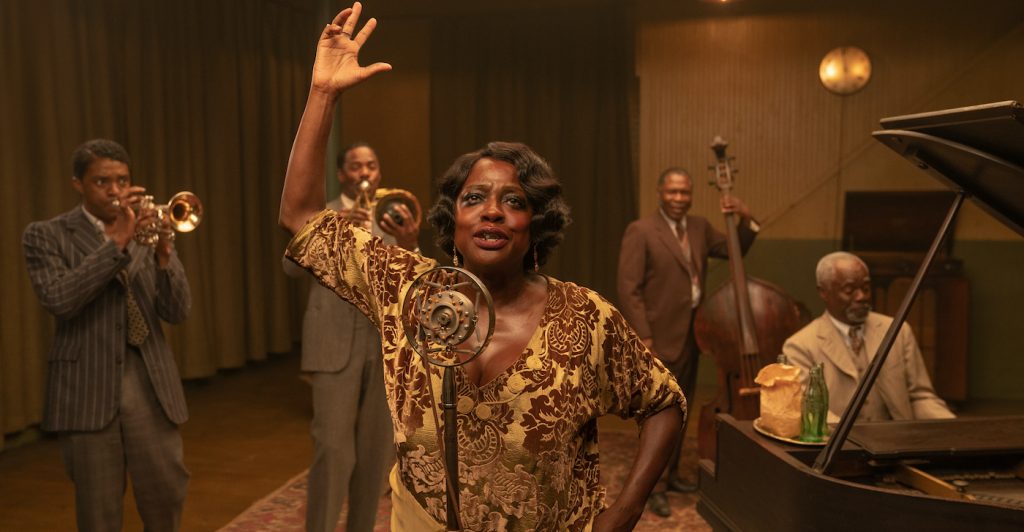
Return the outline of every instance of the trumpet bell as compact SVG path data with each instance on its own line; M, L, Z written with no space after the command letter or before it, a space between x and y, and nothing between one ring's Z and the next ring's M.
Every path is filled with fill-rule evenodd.
M171 198L166 207L166 213L172 226L176 232L191 232L199 226L202 220L203 214L203 205L199 199L195 194L188 191L184 191L176 194Z
M422 216L420 205L416 196L407 190L394 188L381 188L377 190L375 196L374 219L379 226L384 218L384 214L388 214L395 223L399 225L404 225L405 221L403 217L396 207L400 204L404 204L408 209L417 223L420 223Z

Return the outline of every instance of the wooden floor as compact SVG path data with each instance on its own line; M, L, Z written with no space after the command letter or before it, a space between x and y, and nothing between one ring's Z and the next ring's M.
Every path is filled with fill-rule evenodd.
M182 522L182 531L214 531L225 525L254 502L265 496L308 467L312 454L309 426L312 410L309 386L300 379L298 355L279 355L239 370L225 371L204 382L187 381L185 389L190 410L190 420L182 426L185 460L191 476ZM64 472L56 439L46 436L40 440L0 452L0 531L38 532L75 529L73 487ZM124 531L143 531L129 490L125 501ZM610 416L601 419L600 430L636 430L635 422Z
M186 465L192 474L183 515L182 531L210 531L219 529L255 501L277 488L309 465L312 449L309 433L309 422L312 412L308 385L299 379L298 356L275 357L239 370L224 372L204 382L189 382L185 387L192 418L182 427ZM75 529L73 487L64 472L56 439L45 439L0 453L0 531L54 531ZM141 532L142 528L129 493L126 503L124 530Z
M192 475L183 516L182 531L214 531L226 524L251 504L277 488L309 465L312 449L308 426L312 413L308 385L299 378L298 357L281 355L236 371L223 372L205 382L187 382L186 391L192 419L182 427L186 464ZM15 531L21 532L74 530L73 489L63 470L56 439L45 439L0 452L0 532ZM1024 414L1024 405L1019 402L976 403L960 411L961 415L1006 414ZM702 404L713 396L713 364L701 362L702 384L698 385L696 405ZM130 494L126 498L124 531L142 531ZM634 422L609 417L601 419L601 430L635 430ZM696 422L698 409L691 410L691 424Z

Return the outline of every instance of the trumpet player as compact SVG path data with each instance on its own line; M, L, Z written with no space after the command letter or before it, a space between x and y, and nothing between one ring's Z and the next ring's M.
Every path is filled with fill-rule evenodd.
M301 368L307 373L312 386L314 414L311 429L315 456L310 468L307 498L306 531L335 531L344 502L348 500L346 531L372 531L385 475L393 456L391 417L386 403L380 335L377 329L357 308L337 297L332 291L314 282L311 288L303 324ZM360 142L347 147L337 158L337 178L342 188L341 196L326 205L351 221L362 225L389 244L396 244L408 250L417 250L420 220L403 204L395 205L402 222L386 214L376 221L372 213L372 200L381 180L381 168L375 151L368 144ZM282 265L291 276L305 275L304 270L285 258Z
M95 139L80 145L73 154L71 186L81 195L81 204L53 219L30 223L23 234L23 246L30 280L43 307L55 316L56 334L48 356L47 399L41 428L58 433L64 465L74 486L78 529L84 531L120 531L126 478L130 474L138 512L147 531L177 531L189 477L183 461L182 441L178 428L188 417L180 376L159 320L180 324L188 315L191 303L189 285L175 250L171 230L162 227L154 249L133 242L138 227L158 222L154 211L137 213L132 209L145 189L132 185L129 156L123 147L111 140Z

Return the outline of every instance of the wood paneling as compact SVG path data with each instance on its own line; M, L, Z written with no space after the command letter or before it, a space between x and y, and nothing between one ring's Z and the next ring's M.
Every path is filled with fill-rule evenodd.
M645 213L656 209L655 178L662 168L677 164L691 169L697 191L693 212L717 219L717 194L702 184L712 155L707 147L716 133L728 139L739 170L736 191L766 223L766 237L832 239L839 237L843 193L847 190L908 190L942 188L939 184L870 138L881 117L1009 99L1024 99L1024 69L1014 67L1024 55L1024 3L1003 1L987 2L984 10L963 2L908 1L895 3L846 2L849 7L805 8L746 14L723 10L723 16L683 16L669 20L640 15L637 36L637 74L639 78L639 132L640 212ZM827 92L817 80L818 63L832 47L852 44L866 49L873 61L873 81L859 93L844 98ZM978 239L1011 239L1020 238L971 205L962 212L957 237Z

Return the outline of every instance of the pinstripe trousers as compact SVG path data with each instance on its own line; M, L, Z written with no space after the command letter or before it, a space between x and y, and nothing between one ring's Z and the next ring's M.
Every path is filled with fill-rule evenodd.
M99 431L69 431L60 433L62 455L67 473L75 485L76 515L79 530L85 532L121 531L126 478L130 477L137 508L147 532L170 532L178 530L189 477L183 458L182 440L176 424L169 420L159 404L140 353L133 347L127 347L125 355L119 409L112 422Z

